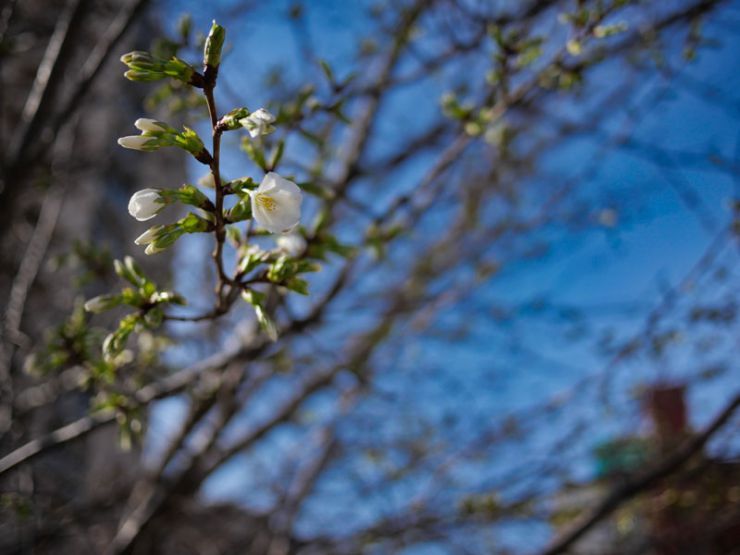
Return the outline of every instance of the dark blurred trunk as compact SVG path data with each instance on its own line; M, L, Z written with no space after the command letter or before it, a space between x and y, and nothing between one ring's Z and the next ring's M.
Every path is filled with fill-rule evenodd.
M2 407L0 448L4 454L30 439L77 418L89 411L90 398L79 391L58 396L51 404L31 410L12 411L19 392L60 377L33 378L23 373L24 358L41 345L47 332L66 318L77 296L89 296L100 291L79 289L74 286L75 270L51 266L51 260L71 252L76 242L108 247L116 258L135 250L132 240L142 229L126 212L127 199L134 190L168 181L181 184L185 175L184 157L171 151L159 156L140 155L117 147L116 138L129 132L135 119L142 115L143 89L123 79L119 58L122 53L148 44L157 31L139 8L123 38L117 41L74 111L65 112L85 75L82 71L112 26L132 2L73 0L65 3L40 0L5 2L0 15L0 110L0 134L3 146L3 182L0 194L0 286L2 313ZM108 542L138 466L138 454L120 451L115 427L108 427L90 435L86 441L68 447L11 474L2 482L4 513L0 520L0 553L97 553ZM164 277L170 261L167 255L144 261L151 270Z

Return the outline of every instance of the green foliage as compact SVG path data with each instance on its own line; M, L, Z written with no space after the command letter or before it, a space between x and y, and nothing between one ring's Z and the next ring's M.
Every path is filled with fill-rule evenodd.
M29 519L33 516L34 510L32 500L28 497L19 493L10 492L0 494L0 510L13 512L12 513L17 517L23 520Z
M97 367L100 362L99 348L104 332L90 326L89 319L81 300L77 300L71 313L67 320L49 332L42 348L26 359L25 370L32 374L46 375L58 372L66 368L77 365L92 367Z
M226 36L224 28L214 22L203 44L203 74L199 73L176 56L189 45L192 30L190 19L185 19L178 25L179 38L157 41L152 53L139 51L125 55L122 59L137 80L154 80L163 76L176 77L175 85L169 83L155 94L155 105L178 93L176 86L201 89L211 117L214 153L210 153L194 130L186 126L180 132L164 122L143 118L135 123L142 132L141 136L125 137L118 141L123 147L149 151L166 146L176 146L185 150L210 168L210 178L202 185L211 187L215 195L214 201L195 186L187 184L177 189L146 189L136 194L128 208L133 216L142 221L158 216L162 205L180 203L200 209L173 223L153 225L135 240L138 245L146 245L145 254L154 254L169 248L183 235L193 233L213 233L217 243L214 255L218 269L217 300L213 315L226 313L229 302L223 291L228 288L240 293L254 308L261 325L273 339L276 335L276 328L269 318L262 293L251 288L252 283L276 284L301 294L308 294L308 283L300 274L318 270L318 265L306 259L292 259L278 248L270 251L250 242L250 236L262 236L264 232L251 232L251 222L245 234L236 225L258 219L269 211L260 224L268 230L279 231L296 225L289 222L300 205L300 195L288 179L271 176L264 190L249 176L231 181L221 180L218 165L221 133L245 129L249 132L240 144L260 172L273 172L280 165L285 149L285 137L268 143L261 139L276 130L275 126L300 121L306 113L324 109L342 120L341 103L323 105L315 99L313 86L302 89L293 100L281 104L277 117L263 108L251 112L247 107L236 107L218 119L213 95ZM96 313L124 306L136 309L119 320L117 328L107 336L103 348L106 360L112 360L123 352L130 336L143 330L155 329L167 319L166 305L185 303L179 295L161 290L141 273L130 259L115 263L117 272L133 286L112 294L101 295L87 302L87 308ZM226 278L222 258L222 244L227 241L237 249L237 272L233 278ZM342 88L350 79L338 84L327 64L322 64L333 89ZM283 211L282 219L274 219L283 202L294 203ZM283 196L273 197L272 189L283 191ZM338 250L338 246L328 241L328 248ZM230 195L236 197L233 202L223 202ZM228 294L229 299L238 298L237 294Z
M123 288L119 293L102 295L89 300L85 305L85 309L89 312L103 312L119 306L125 306L135 309L135 312L128 314L121 319L116 330L106 336L103 342L102 347L104 357L107 362L112 362L122 353L131 334L142 329L157 329L162 323L164 315L163 307L167 305L185 305L185 298L174 292L160 289L153 281L146 276L132 257L126 256L123 261L118 260L114 261L114 268L119 277L128 282L132 286Z
M254 307L258 323L272 341L276 341L278 336L278 330L276 325L267 312L265 308L265 304L266 298L265 294L259 292L252 289L246 288L241 295L243 300Z

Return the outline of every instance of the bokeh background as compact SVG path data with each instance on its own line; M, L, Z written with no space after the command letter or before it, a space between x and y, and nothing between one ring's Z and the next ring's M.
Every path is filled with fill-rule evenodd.
M0 13L3 170L3 423L2 456L11 456L42 437L37 453L0 474L4 512L0 550L9 553L644 553L735 553L740 542L740 467L738 461L738 221L740 194L739 3L706 0L665 2L293 1L27 2L7 2ZM130 341L130 359L108 383L99 384L89 364L48 346L77 301L112 287L111 260L131 253L155 277L189 298L184 316L207 310L213 290L212 236L187 236L165 253L147 259L132 240L147 228L125 214L129 195L137 189L199 182L206 167L176 154L124 152L114 144L142 115L193 126L205 140L211 135L203 105L181 87L125 81L118 56L133 49L171 50L198 66L203 37L214 18L228 29L216 95L220 110L265 107L288 118L266 145L286 141L280 172L307 184L301 230L311 243L321 217L338 248L326 256L305 297L279 293L274 318L292 332L265 344L246 305L211 323L174 322ZM222 172L229 179L259 175L234 134L225 137ZM140 407L136 391L197 369L187 383ZM95 402L112 391L132 401L115 409L126 417L98 422ZM80 421L91 428L62 442L52 431ZM78 315L90 327L112 328L116 319ZM126 431L135 437L126 451L118 438Z

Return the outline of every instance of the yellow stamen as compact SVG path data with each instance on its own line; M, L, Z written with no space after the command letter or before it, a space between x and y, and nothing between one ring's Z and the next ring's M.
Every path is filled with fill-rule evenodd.
M266 194L261 193L256 195L256 202L264 209L269 212L273 212L277 207L277 203L274 198Z

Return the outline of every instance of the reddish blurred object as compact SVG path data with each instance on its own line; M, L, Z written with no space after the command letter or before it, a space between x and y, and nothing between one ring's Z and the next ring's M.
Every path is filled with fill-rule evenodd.
M628 503L584 536L568 553L575 555L740 555L740 465L736 458L720 459L700 450L676 472ZM557 527L566 526L585 509L592 508L627 477L638 474L669 455L691 436L684 385L659 383L648 386L643 399L643 415L650 428L647 435L624 436L607 441L595 449L597 468L596 479L591 482L569 487L557 494L552 522Z
M653 427L653 435L662 443L673 443L684 438L689 431L685 395L686 389L684 385L666 385L660 384L652 387L648 390L645 399L645 408Z

